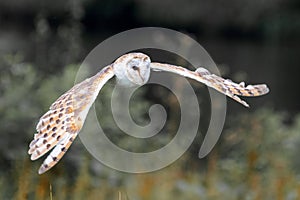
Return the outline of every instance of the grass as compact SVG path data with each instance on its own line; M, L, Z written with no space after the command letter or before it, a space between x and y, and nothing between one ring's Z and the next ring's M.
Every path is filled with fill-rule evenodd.
M64 161L51 171L43 175L37 175L37 163L32 163L27 157L21 162L17 162L14 169L9 172L7 176L2 176L0 180L0 189L3 199L15 199L19 200L26 199L90 199L143 200L158 199L162 200L177 199L255 199L300 199L300 178L297 158L300 138L298 132L300 125L300 118L295 118L293 125L285 125L280 115L268 110L262 110L256 113L239 117L239 126L227 127L223 134L220 142L205 160L199 161L197 157L192 154L187 153L170 166L155 172L143 174L129 174L115 171L102 166L104 170L99 174L95 174L91 168L92 158L83 159L78 170L70 172L66 169Z

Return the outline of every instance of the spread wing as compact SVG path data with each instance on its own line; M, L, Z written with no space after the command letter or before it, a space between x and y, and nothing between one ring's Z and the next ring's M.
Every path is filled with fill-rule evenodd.
M165 71L175 73L180 75L186 77L193 79L202 83L228 96L247 107L250 107L247 103L237 96L260 96L265 94L269 92L269 90L266 84L250 85L245 86L244 81L238 84L228 79L225 79L209 72L206 68L199 68L195 71L191 71L182 67L173 65L158 63L151 63L150 67L155 71Z
M82 82L75 85L68 91L58 98L51 106L48 112L41 117L36 128L37 132L34 136L34 138L30 144L28 153L31 155L31 160L35 160L44 155L53 148L54 148L42 164L39 170L39 174L41 174L53 167L62 157L66 152L80 131L83 125L88 112L96 98L100 90L107 81L114 76L114 74L112 66L107 66L94 76L85 80Z

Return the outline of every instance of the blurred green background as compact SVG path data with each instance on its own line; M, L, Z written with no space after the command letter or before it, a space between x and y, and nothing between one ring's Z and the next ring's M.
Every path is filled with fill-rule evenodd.
M226 1L214 0L158 1L134 0L88 1L78 0L70 1L2 0L0 4L0 136L0 199L186 199L300 199L300 163L298 157L300 150L299 82L300 50L300 2L296 0L230 0ZM63 159L52 169L44 175L38 175L37 170L43 159L31 162L27 153L29 143L33 137L39 117L45 113L53 101L74 84L75 76L80 64L88 53L102 41L115 34L129 29L148 26L165 27L185 33L197 40L208 52L220 68L222 75L238 82L243 80L252 83L267 83L271 90L269 94L263 97L247 99L251 106L250 110L229 99L227 117L222 135L214 150L205 158L200 160L197 156L208 122L209 110L201 116L200 129L196 139L187 152L173 164L156 172L144 174L130 174L118 172L103 165L93 159L77 139ZM109 109L111 85L107 84L100 93L101 99L96 102L99 108L100 123L110 134L109 138L123 148L139 152L156 149L164 145L175 135L179 120L177 100L169 91L158 88L159 94L152 87L146 87L135 94L131 110L133 117L139 123L148 123L147 110L154 103L162 103L168 111L168 120L163 133L148 141L137 141L124 135L114 123ZM195 84L200 104L207 99L207 89ZM172 64L181 64L179 58L173 58Z

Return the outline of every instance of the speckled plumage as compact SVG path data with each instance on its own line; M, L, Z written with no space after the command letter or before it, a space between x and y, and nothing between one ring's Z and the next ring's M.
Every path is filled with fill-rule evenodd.
M68 91L56 100L51 106L48 112L41 117L36 128L37 132L34 136L34 140L30 143L28 152L31 156L31 160L36 160L54 148L42 164L39 170L39 175L53 167L62 157L66 152L80 131L83 125L88 112L95 100L100 90L107 81L115 75L119 83L127 86L136 85L142 85L148 82L150 74L150 70L157 71L165 71L175 73L195 80L203 83L232 98L245 106L249 105L237 96L259 96L268 93L269 89L265 84L245 86L245 83L235 83L228 79L224 79L216 75L212 74L207 70L203 68L199 68L194 72L179 66L159 63L151 63L150 59L147 55L140 53L132 53L123 55L119 58L111 65L104 68L94 76L74 86Z
M68 149L78 134L82 127L88 112L96 97L104 83L114 75L110 65L94 76L85 80L82 82L76 85L60 97L52 104L48 112L41 117L36 129L38 133L34 135L34 140L30 143L28 152L31 156L31 160L35 160L42 156L49 151L55 146L55 147L38 170L40 174L45 172L57 163L62 157Z
M266 84L251 85L245 86L244 82L238 83L240 84L235 83L229 79L225 79L209 72L207 69L200 67L194 72L182 67L168 64L156 63L151 63L151 69L158 71L165 71L174 73L193 79L206 85L228 96L247 107L250 107L245 101L241 100L238 96L260 96L265 94L269 92L269 90Z

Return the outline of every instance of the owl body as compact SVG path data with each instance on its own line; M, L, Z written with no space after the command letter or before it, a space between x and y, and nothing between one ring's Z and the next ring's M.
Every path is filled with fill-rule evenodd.
M82 128L89 110L97 97L99 92L105 83L115 75L119 84L126 86L143 85L147 83L149 79L151 70L156 71L165 71L177 74L189 78L193 79L217 90L244 105L249 106L246 102L240 99L238 96L259 96L268 93L269 89L265 84L245 86L243 82L238 84L210 73L209 71L203 68L199 68L195 71L191 71L182 67L168 64L157 63L151 62L150 57L142 53L130 53L122 56L110 65L104 68L97 74L75 85L68 91L58 98L50 107L49 111L40 118L36 128L37 132L34 136L34 140L30 143L28 152L31 156L31 160L35 160L42 156L52 149L51 153L47 157L39 169L39 175L53 167L64 155Z

